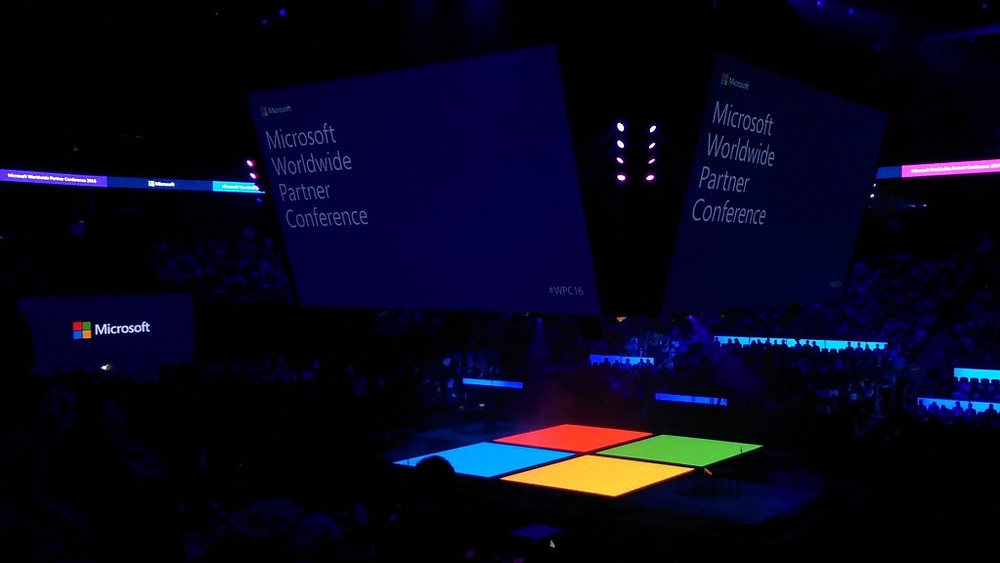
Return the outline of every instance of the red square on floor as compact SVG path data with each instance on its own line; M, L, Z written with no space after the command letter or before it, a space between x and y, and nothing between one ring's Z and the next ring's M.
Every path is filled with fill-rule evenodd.
M495 442L518 445L554 449L582 453L590 452L651 436L651 432L640 431L572 424L562 424L541 429L494 439Z

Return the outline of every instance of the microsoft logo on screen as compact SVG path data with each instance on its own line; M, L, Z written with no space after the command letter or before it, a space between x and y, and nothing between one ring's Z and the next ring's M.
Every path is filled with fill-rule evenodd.
M292 109L290 104L287 104L283 106L259 106L260 117L267 117L273 114L291 113Z
M73 340L86 339L91 339L95 336L108 335L121 335L126 334L151 333L151 325L147 320L136 324L114 325L107 323L100 324L89 321L73 321Z
M721 75L720 84L723 86L733 86L739 88L743 90L749 90L749 82L745 81L741 81L734 78L727 72L723 72Z
M92 339L92 323L89 321L73 321L72 326L74 340L85 339Z

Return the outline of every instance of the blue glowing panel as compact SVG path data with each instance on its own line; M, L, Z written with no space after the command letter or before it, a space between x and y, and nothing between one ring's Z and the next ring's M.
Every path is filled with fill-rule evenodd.
M788 338L772 336L750 336L716 335L713 340L725 345L731 341L744 346L748 346L754 343L793 347L800 345L814 346L820 349L837 351L849 348L863 349L868 348L873 350L884 349L888 346L886 341L857 341L803 338Z
M653 398L657 401L717 406L728 406L728 399L721 397L713 397L690 395L684 395L668 393L655 393Z
M484 477L494 477L571 457L573 453L529 447L487 442L483 442L470 445L431 453L395 461L395 465L414 466L427 456L438 455L450 462L457 474Z
M916 403L919 407L922 404L925 408L930 408L933 403L936 403L941 409L950 411L957 406L964 410L970 407L978 413L982 413L990 409L991 405L995 411L1000 403L989 401L978 401L962 400L946 397L918 397Z
M221 181L212 181L212 191L217 192L244 193L252 193L261 194L263 193L259 186L253 183L247 182Z
M649 356L634 356L612 355L590 354L590 362L592 365L601 364L606 362L612 365L617 364L621 364L625 366L629 366L647 364L651 365L655 363L654 358Z
M983 369L971 368L955 367L953 373L956 379L964 377L971 379L975 378L982 380L1000 380L1000 370L992 369Z
M499 380L493 379L469 378L463 378L462 383L465 385L495 387L517 389L523 389L523 383L518 381Z

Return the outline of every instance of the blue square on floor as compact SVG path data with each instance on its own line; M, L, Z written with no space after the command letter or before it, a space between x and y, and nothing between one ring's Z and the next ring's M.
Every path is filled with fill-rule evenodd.
M424 458L437 455L449 461L457 474L485 477L494 477L575 456L574 453L547 449L489 442L479 442L471 445L433 452L423 455L408 458L392 462L397 465L415 466Z

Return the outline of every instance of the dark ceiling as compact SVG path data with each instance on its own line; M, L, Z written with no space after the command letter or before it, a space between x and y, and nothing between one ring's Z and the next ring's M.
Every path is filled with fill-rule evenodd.
M650 119L683 145L700 119L705 102L687 84L706 84L715 53L722 52L804 83L887 112L888 123L879 160L880 166L1000 157L1000 14L980 1L954 0L933 9L922 3L773 0L723 0L677 3L624 1L604 4L567 0L368 0L207 2L156 0L116 5L24 3L5 6L0 21L0 168L142 177L247 180L244 159L259 154L247 97L248 92L398 69L546 43L557 45L584 184L589 170L600 170L601 150L593 150L618 117ZM86 219L88 235L106 233L114 254L124 257L121 242L158 229L205 234L209 227L228 233L226 221L257 217L272 227L266 214L235 208L233 198L143 198L143 192L84 194L82 189L55 199L50 191L3 183L7 198L0 212L0 240L46 238ZM874 253L968 249L984 233L1000 239L1000 224L991 214L997 174L970 178L882 182L863 222L857 249ZM614 264L644 260L645 247L631 241L662 232L664 193L618 195L611 189L585 195L595 255L615 257ZM604 275L634 283L634 272ZM683 185L687 172L682 165L673 174ZM646 283L656 287L659 270Z
M248 91L388 70L547 42L558 44L565 67L567 95L587 109L576 125L581 132L603 126L605 116L617 112L641 112L668 120L672 111L671 82L719 49L788 76L886 110L890 117L881 164L992 157L997 152L1000 105L996 100L1000 41L988 32L1000 16L982 2L952 1L932 9L923 3L899 3L895 9L882 2L698 1L670 13L660 3L628 2L597 4L574 1L463 1L451 0L287 2L203 2L160 1L114 5L25 3L5 7L2 23L4 121L0 166L71 169L75 167L103 173L195 177L230 175L256 147L245 96Z

